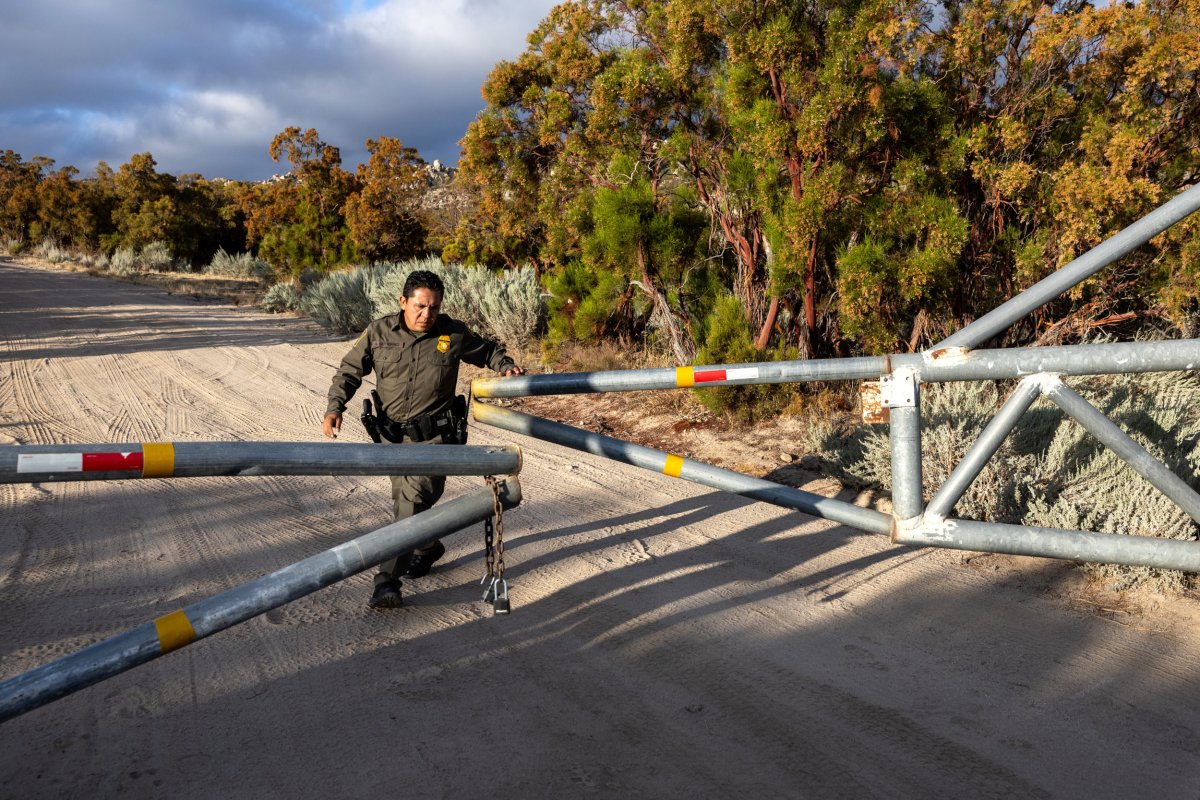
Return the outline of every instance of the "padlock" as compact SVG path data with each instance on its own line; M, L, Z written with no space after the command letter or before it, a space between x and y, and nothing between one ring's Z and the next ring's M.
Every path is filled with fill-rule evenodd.
M509 614L511 609L508 594L508 588L507 581L503 579L497 579L493 585L495 594L493 607L495 615Z
M491 575L485 575L481 582L486 587L482 598L484 603L491 603L495 600L496 594L496 584L497 578Z

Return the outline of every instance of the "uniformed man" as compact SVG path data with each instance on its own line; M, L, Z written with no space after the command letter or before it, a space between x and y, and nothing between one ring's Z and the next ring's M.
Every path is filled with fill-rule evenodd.
M422 270L408 275L399 302L402 311L373 320L344 358L332 381L322 430L327 437L337 438L346 406L366 375L374 371L383 413L378 425L382 436L392 442L433 442L460 443L450 432L460 429L452 412L460 361L496 370L501 376L525 374L498 343L480 337L461 322L440 314L445 287L437 274ZM373 594L368 604L373 608L393 608L401 605L400 576L415 578L423 576L446 551L440 540L383 563L375 577ZM391 481L396 521L429 509L441 496L445 486L445 476L392 476Z

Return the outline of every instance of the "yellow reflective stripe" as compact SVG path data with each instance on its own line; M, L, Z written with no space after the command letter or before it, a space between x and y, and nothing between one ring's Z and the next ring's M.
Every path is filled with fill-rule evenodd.
M162 654L166 653L187 645L196 638L195 632L188 618L181 609L154 620Z
M175 455L172 443L143 443L143 478L171 477L174 473L174 463Z
M677 387L694 387L694 367L676 367L676 383Z
M684 459L676 455L668 454L666 460L663 473L672 477L680 477L681 471L684 464Z
M471 384L471 392L474 397L479 398L485 398L492 397L488 389L492 381L486 379L474 379ZM476 418L478 417L477 413Z

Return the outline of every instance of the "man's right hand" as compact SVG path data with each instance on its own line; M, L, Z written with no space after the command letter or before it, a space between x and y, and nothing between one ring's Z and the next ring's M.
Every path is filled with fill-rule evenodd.
M323 422L323 432L326 437L335 439L340 431L342 423L342 414L338 412L330 412L325 415Z

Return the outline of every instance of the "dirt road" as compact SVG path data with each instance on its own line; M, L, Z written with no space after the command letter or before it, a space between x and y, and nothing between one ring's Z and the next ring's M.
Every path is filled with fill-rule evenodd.
M1123 623L1068 607L1054 592L1068 572L1056 562L1029 562L1021 573L964 568L961 554L903 549L866 534L533 440L516 439L524 451L523 507L506 515L507 554L514 612L497 619L479 602L481 531L475 528L447 538L448 556L433 574L405 584L407 608L388 613L367 610L370 576L356 577L0 725L0 795L8 797L394 797L406 798L1075 797L1200 797L1200 637L1179 603ZM0 262L0 444L238 440L317 441L328 379L347 346L304 323L98 278ZM386 479L264 477L0 485L0 681L389 522ZM473 443L512 443L509 434L473 425ZM481 479L450 478L448 497L480 488ZM356 421L347 421L348 441L366 441Z

